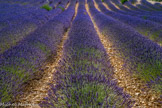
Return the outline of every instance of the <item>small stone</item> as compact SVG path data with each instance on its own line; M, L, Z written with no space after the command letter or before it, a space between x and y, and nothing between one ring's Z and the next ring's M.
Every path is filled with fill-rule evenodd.
M135 93L136 97L137 96L141 93Z
M156 98L152 97L151 100L154 100Z
M151 106L153 104L149 102L148 105Z

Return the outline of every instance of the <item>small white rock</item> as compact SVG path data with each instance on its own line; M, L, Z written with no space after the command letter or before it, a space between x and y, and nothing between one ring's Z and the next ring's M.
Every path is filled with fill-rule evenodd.
M136 97L137 96L141 93L135 93Z

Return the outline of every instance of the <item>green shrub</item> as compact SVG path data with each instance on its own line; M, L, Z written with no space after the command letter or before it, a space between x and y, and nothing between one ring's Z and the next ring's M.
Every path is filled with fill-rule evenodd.
M40 8L45 9L48 11L52 10L52 7L47 4L44 5Z
M158 61L154 62L156 63L150 64L146 64L148 63L142 64L138 64L137 70L138 70L139 73L140 71L139 77L145 82L155 81L157 77L161 75L162 66L162 62ZM155 83L152 88L156 90L157 91L162 91L160 90L162 86L161 85L157 83L158 84Z
M104 2L104 0L102 0L100 1Z
M121 0L119 1L123 4L129 0Z
M62 11L66 10L62 7L60 5L58 8L62 9Z
M144 18L146 21L147 17L148 16L143 16L143 20Z

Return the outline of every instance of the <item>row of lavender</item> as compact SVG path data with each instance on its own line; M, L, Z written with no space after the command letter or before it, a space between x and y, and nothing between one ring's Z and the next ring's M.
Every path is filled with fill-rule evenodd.
M0 3L4 3L17 4L23 5L26 6L24 5L33 6L40 6L42 4L47 2L47 0L0 0Z
M1 27L5 25L7 27L3 27L2 31L1 29L0 32L0 54L1 54L11 48L26 37L33 32L38 28L42 26L46 23L51 19L52 19L63 11L62 9L58 8L54 9L49 12L45 10L41 9L29 8L31 9L27 8L23 9L21 6L17 9L22 11L16 13L18 14L14 16L11 15L10 17L10 13L13 13L12 11L7 14L6 12L5 14L8 18L9 16L9 18L2 20L0 24L2 25ZM64 9L68 2L68 0L67 0L58 5L59 6L61 5ZM6 7L6 9L9 9L11 7ZM17 8L14 6L13 6L13 7ZM2 17L4 17L3 15ZM25 11L27 12L24 12Z
M143 35L150 39L156 43L158 43L161 47L162 43L162 25L158 22L162 22L162 17L158 17L159 19L160 20L156 20L156 22L149 20L142 19L137 16L132 16L128 14L130 13L126 12L124 13L126 14L124 14L120 12L114 12L110 10L106 9L100 0L94 0L97 4L99 8L103 13L116 19L132 27L137 31ZM104 1L108 4L107 5L108 7L109 2ZM135 12L134 14L136 14Z
M125 2L123 6L119 1L117 7L114 7L116 6L112 4L113 0L112 2L109 0L105 0L104 2L104 4L105 2L109 9L110 9L115 12L122 13L120 14L125 14L138 17L144 19L150 20L155 22L162 23L161 19L162 15L158 14L153 11L154 12L148 11L146 11L138 8L134 6L130 3L129 2ZM127 6L129 8L126 8ZM124 7L125 5L126 7Z
M135 0L135 2L134 3L130 0L130 1L124 3L124 6L126 6L132 10L135 10L135 11L148 12L147 10L144 10L139 7L137 7L132 4L135 4L135 2L138 2ZM145 5L148 6L149 8L150 6L153 7L155 9L156 8L156 10L159 10L162 9L161 7L161 4L160 3L155 3L154 5L150 3L149 2L144 0L142 1L141 5ZM149 5L151 5L149 6Z
M50 19L50 16L54 14L55 13L54 11L58 12L55 10L53 10L49 12L44 9L38 8L33 6L31 7L24 6L16 4L2 3L0 3L0 13L1 11L0 20L0 26L1 30L3 27L4 25L4 27L15 24L19 24L19 22L22 22L22 19L31 19L36 20L37 18L40 24L41 20L40 22L39 20ZM67 4L67 0L65 0L61 2L61 0L59 0L61 4L59 4L63 7L61 8L65 8L66 4ZM57 1L55 7L56 8L58 6Z
M148 8L148 10L143 9L133 4L133 3L132 4L130 0L128 2L126 2L122 6L119 0L114 0L113 2L112 0L109 0L111 3L114 3L116 7L117 6L120 9L125 11L136 11L140 13L143 12L144 14L148 14L149 13L149 14L152 13L152 14L155 14L156 13L156 14L159 13L160 14L160 12L158 12L158 11L161 11L161 10L153 10L153 9L151 11L149 11L151 8L147 7ZM144 6L144 5L140 4L141 5L141 7L143 6L143 7L146 7L146 6ZM154 12L157 11L157 12ZM127 6L125 7L125 6ZM124 7L123 7L124 6ZM156 7L156 6L155 6ZM145 12L145 13L144 13Z
M102 107L106 108L111 107L131 107L132 102L131 102L130 98L127 94L123 93L122 89L118 87L112 77L113 71L112 67L109 60L108 56L96 32L92 22L86 11L85 6L85 0L80 0L79 3L78 12L76 17L72 24L72 26L68 35L69 36L64 45L64 56L60 62L60 66L57 71L54 77L55 82L51 84L51 90L49 90L49 95L45 99L40 105L41 107L50 108L81 108L79 107L87 108L91 107L96 108Z
M75 7L76 1L72 1L71 0L69 8L57 16L55 17L44 25L29 35L15 46L1 54L0 57L0 75L1 73L0 80L0 101L2 102L6 102L11 101L12 97L14 99L15 96L20 93L19 90L20 89L22 84L27 81L33 78L33 74L39 70L39 68L51 53L56 53L58 44L61 42L63 36L67 29L70 25L70 23L74 15L75 11Z
M156 90L161 92L161 82L162 58L162 48L158 45L140 34L137 32L131 27L117 20L98 11L95 7L93 1L89 0L88 0L89 8L91 14L96 24L99 29L100 33L113 43L114 48L119 51L119 55L123 57L126 62L125 67L126 68L130 69L131 74L135 74L139 77L146 82L148 82L149 86Z
M140 2L141 3L136 6L139 7L139 8L149 10L147 9L157 10L161 10L162 9L161 5L162 6L161 4L157 2L153 4L152 4L149 2L145 0L141 0ZM138 0L134 0L134 3L138 2L136 1ZM133 2L132 1L132 3L133 3Z
M41 13L45 12L43 13L47 12L42 9L38 9L37 8L33 7L30 7L30 8L15 4L3 3L1 3L0 6L0 13L1 11L0 20L1 22L7 20L11 19L12 18L17 17L19 14L19 16L22 15L32 13L33 10L33 14L36 13L34 14L38 14L38 11L39 10L40 12L39 13Z
M146 0L141 0L140 4L141 2L141 5L147 6L145 7L151 8L155 10L162 10L162 6L161 8L162 5L159 3L158 2L154 4L152 4Z
M49 0L49 5L54 8L56 8L59 3L60 5L61 1L62 0L51 0L50 2Z
M145 0L142 0L141 3L146 6L153 8L155 8L162 9L162 4L161 4L157 2L153 4L152 4L149 2Z
M156 7L158 6L151 6L153 7L147 6L143 4L144 0L140 0L140 4L136 4L135 7L139 8L141 10L153 12L157 13L161 13L159 12L162 11L161 8ZM121 4L119 0L109 0L111 1L116 5L119 7L120 7L120 3ZM127 10L127 8L121 7L121 9L126 10ZM145 1L145 2L149 3L146 1ZM151 4L150 3L150 5L151 5ZM128 10L129 10L129 9L128 8Z
M134 13L136 13L140 15L151 15L152 13L153 16L157 16L161 15L162 10L161 9L157 10L159 9L152 9L152 8L141 5L142 6L146 8L149 8L147 9L146 10L139 7L137 6L139 5L133 5L128 2L127 2L123 5L121 4L119 0L113 0L115 1L110 0L111 3L114 3L115 7L116 6L123 11L125 11L129 13L129 14ZM142 3L142 0L141 1Z

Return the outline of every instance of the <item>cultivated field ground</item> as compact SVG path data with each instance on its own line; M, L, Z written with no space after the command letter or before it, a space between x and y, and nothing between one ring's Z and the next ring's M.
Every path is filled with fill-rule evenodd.
M0 108L162 108L162 0L0 0Z

